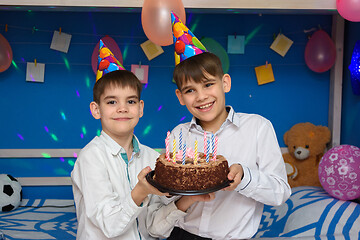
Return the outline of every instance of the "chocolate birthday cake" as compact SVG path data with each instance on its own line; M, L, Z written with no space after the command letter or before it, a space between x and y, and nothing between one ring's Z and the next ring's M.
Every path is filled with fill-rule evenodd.
M173 156L170 152L168 160L164 154L160 155L156 162L154 180L161 185L169 189L185 191L196 190L203 190L212 188L218 186L226 181L229 169L227 160L222 155L217 155L215 160L210 152L209 159L207 162L204 153L198 153L198 157L194 165L194 157L190 157L187 155L184 162L181 157L177 157L173 161Z

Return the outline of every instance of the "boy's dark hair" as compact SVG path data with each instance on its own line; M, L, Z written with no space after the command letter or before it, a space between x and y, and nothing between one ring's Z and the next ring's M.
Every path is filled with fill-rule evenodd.
M204 81L205 77L204 73L208 73L213 76L222 78L224 74L222 67L221 60L214 54L209 52L206 52L193 56L179 63L175 68L173 75L173 77L179 90L181 90L181 87L186 83L191 80L191 79L197 83Z
M123 88L125 87L129 87L135 90L136 91L139 98L140 100L140 97L142 89L142 85L138 78L132 72L125 70L117 70L106 74L99 79L95 84L93 88L93 101L99 104L101 95L103 94L106 88L110 86L114 86Z

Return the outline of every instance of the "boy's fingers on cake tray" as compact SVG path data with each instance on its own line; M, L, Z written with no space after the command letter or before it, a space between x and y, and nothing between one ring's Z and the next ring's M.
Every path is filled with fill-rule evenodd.
M230 181L230 186L227 187L221 190L227 191L231 191L235 190L238 185L240 184L243 174L243 169L241 165L239 164L234 164L229 167L230 171L228 175L229 183Z

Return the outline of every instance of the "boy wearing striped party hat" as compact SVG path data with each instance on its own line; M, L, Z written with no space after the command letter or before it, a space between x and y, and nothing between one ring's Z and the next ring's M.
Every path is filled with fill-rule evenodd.
M146 181L145 177L155 165L155 161L159 154L154 150L140 143L138 139L134 134L134 129L143 114L144 103L140 98L142 84L132 72L126 70L116 58L107 46L100 39L98 69L96 76L96 82L93 89L93 100L90 104L91 113L95 119L100 119L102 127L101 135L97 136L80 151L71 175L78 222L77 238L86 240L95 239L152 239L146 231L145 220L148 206L153 194L165 195L153 187Z
M236 113L232 107L225 105L225 94L231 90L231 78L229 74L224 74L220 59L215 55L209 52L173 12L171 16L173 33L175 45L175 61L176 65L173 76L177 85L176 94L181 105L185 105L194 118L189 122L180 124L173 129L171 136L179 136L180 131L189 138L190 145L197 139L202 139L204 135L218 137L218 143L217 154L223 155L227 160L230 166L228 180L233 181L229 186L221 191L195 196L183 196L176 201L177 209L183 211L183 217L171 210L165 211L164 206L148 213L149 215L164 219L162 228L148 228L151 234L169 239L249 239L256 233L261 219L263 206L265 204L277 206L285 202L291 194L291 189L287 182L285 166L275 132L270 121L259 115L242 113ZM199 149L203 149L203 141L199 141Z

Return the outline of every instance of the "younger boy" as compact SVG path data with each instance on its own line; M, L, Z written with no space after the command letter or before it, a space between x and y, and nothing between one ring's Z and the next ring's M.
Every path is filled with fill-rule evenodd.
M145 220L150 194L166 195L153 188L146 180L145 176L154 166L158 153L150 148L141 144L133 133L134 129L143 113L144 103L140 98L142 86L140 82L133 73L125 70L117 70L106 74L97 81L93 89L93 96L94 100L90 105L91 113L95 119L100 119L102 127L101 135L95 138L81 150L78 157L71 175L78 222L77 239L89 240L112 239L152 239L146 231Z
M187 137L187 146L194 146L194 141L203 139L205 131L208 136L212 134L218 137L218 146L217 153L224 156L228 160L230 167L229 180L235 181L222 191L218 191L207 196L215 199L208 202L198 202L195 196L184 196L176 201L176 207L185 212L183 216L170 211L166 211L167 207L160 204L149 212L148 218L158 222L160 218L166 219L170 216L178 216L172 221L163 221L162 234L159 229L149 228L150 234L168 236L174 225L176 226L168 239L249 239L256 233L261 219L264 204L277 206L285 202L291 194L291 189L287 182L287 177L282 156L272 124L267 119L255 114L236 113L231 106L225 106L225 94L231 90L231 78L229 74L224 74L221 65L220 59L212 53L205 52L186 59L178 64L174 71L174 79L177 85L176 94L181 105L185 105L194 118L190 122L178 125L172 132L171 136L179 136L180 132ZM198 141L199 149L203 149L202 141Z

